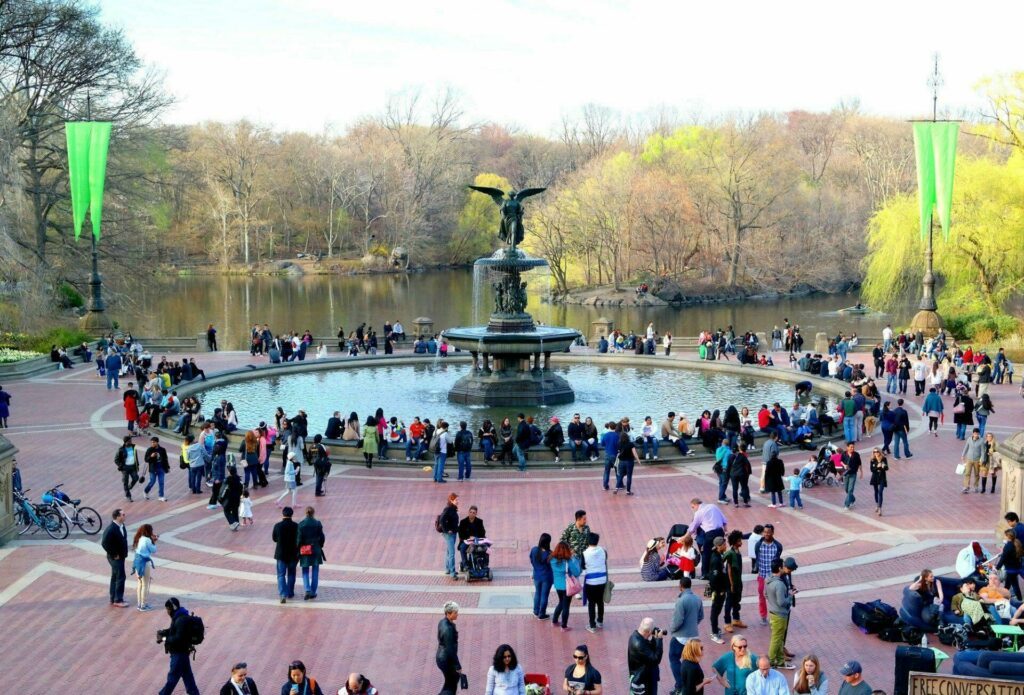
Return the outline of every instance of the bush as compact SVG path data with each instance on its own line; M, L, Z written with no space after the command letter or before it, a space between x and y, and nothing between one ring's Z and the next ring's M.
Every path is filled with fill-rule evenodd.
M1016 317L1005 315L993 315L985 313L964 313L944 317L946 329L956 338L962 340L973 340L986 342L1020 332L1022 324Z
M90 342L96 339L89 333L79 329L55 328L44 333L33 335L22 333L0 333L0 347L49 354L52 345L70 348L77 346L84 342Z
M84 299L80 293L73 287L67 283L62 283L57 288L58 301L61 307L80 308L84 306Z

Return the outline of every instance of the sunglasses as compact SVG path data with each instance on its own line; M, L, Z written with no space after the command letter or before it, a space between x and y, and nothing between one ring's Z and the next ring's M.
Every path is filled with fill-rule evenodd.
M573 657L576 660L583 660L587 658L586 655L580 655L574 654Z
M743 645L736 645L735 644L734 649L744 650L747 649L747 645L745 644Z

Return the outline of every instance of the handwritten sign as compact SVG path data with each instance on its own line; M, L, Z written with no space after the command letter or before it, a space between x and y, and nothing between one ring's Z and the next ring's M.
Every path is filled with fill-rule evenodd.
M1024 682L985 678L968 677L912 672L910 676L910 682L909 695L1024 695Z

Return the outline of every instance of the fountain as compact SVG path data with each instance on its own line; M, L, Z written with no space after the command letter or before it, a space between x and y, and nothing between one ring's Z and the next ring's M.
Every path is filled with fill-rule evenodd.
M491 256L479 259L474 263L474 276L491 278L494 291L494 309L486 326L455 327L444 330L442 335L450 344L471 354L473 363L470 373L459 379L449 391L448 398L452 402L497 406L526 406L569 403L576 397L569 383L550 369L550 354L567 350L580 335L576 330L561 327L537 326L527 310L526 282L522 278L523 273L533 268L548 266L546 260L529 256L516 247L524 238L522 199L546 190L538 187L506 193L498 189L470 186L474 190L490 195L500 207L502 218L498 236L507 244Z

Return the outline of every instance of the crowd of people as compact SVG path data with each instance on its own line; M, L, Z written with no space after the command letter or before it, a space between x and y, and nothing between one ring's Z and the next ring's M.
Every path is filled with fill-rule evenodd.
M575 461L604 459L603 489L633 495L633 470L639 460L656 460L665 445L691 456L697 446L713 455L719 493L713 502L691 499L692 519L680 533L649 539L640 560L643 581L678 581L679 592L670 622L661 630L653 618L644 617L626 643L631 685L636 692L657 693L666 640L673 694L695 695L717 681L728 695L793 692L826 695L831 684L814 653L798 658L786 648L790 616L796 605L796 558L785 555L772 523L758 525L748 532L730 528L724 509L750 505L754 452L760 447L761 473L756 490L771 495L771 505L802 509L801 491L822 460L815 438L841 429L846 445L825 457L845 485L845 510L856 506L856 483L869 471L877 515L882 513L890 456L911 458L907 436L913 426L904 399L918 398L934 437L949 408L962 447L963 492L995 493L998 465L995 436L985 425L996 414L989 391L992 384L1012 383L1013 366L1001 349L993 358L947 339L890 333L873 351L874 377L848 355L858 347L856 335L831 339L828 355L803 354L798 325L772 331L771 350L786 349L793 369L846 381L850 388L838 402L811 398L812 381L798 383L792 407L762 404L755 414L746 407L703 412L693 420L670 411L658 424L649 416L635 426L628 417L600 425L576 413L565 426L553 416L543 430L535 419L524 414L474 427L414 417L409 425L379 409L367 418L334 412L323 432L312 437L304 410L289 416L281 409L244 435L236 451L229 451L228 434L238 429L238 413L225 401L207 418L197 398L178 399L174 386L206 375L191 360L157 360L134 341L103 341L94 355L85 345L82 362L95 362L109 389L119 389L118 376L133 376L122 396L129 433L114 455L127 502L139 483L147 500L154 487L162 501L171 459L156 435L141 453L133 442L155 422L182 435L179 468L188 471L190 494L210 494L207 509L221 511L235 532L252 520L251 493L268 485L272 456L279 451L283 490L277 504L290 497L272 531L280 602L292 600L299 567L306 601L315 600L327 533L309 505L301 522L293 521L304 466L311 464L317 497L326 495L331 464L329 442L355 441L367 467L403 448L407 462L431 456L435 483L447 482L446 461L454 453L460 481L472 480L472 456L525 469L531 448L542 447ZM534 586L533 615L560 630L570 630L571 607L578 596L587 609L585 630L595 635L604 629L604 610L615 586L608 574L608 554L582 508L556 538L544 532L529 553ZM115 510L102 543L111 567L110 604L124 608L125 561L136 578L136 609L147 612L159 536L145 523L128 539L125 510ZM953 614L974 615L979 602L986 620L1024 623L1018 579L1024 560L1019 520L998 554L985 557L988 568L1006 570L1006 587L991 573L982 594L977 583L962 582ZM474 546L487 535L476 507L460 518L458 493L452 491L435 525L443 537L445 573L458 581L457 549L464 569ZM162 639L171 661L166 694L182 679L188 692L198 692L189 664L186 619L191 614L174 598L164 605L172 622ZM436 663L443 676L443 692L454 692L465 679L458 655L458 604L447 602L438 628ZM525 672L512 646L502 643L495 652L485 685L487 693L526 693ZM751 653L740 616L745 559L756 576L758 618L770 634L767 655ZM575 647L557 689L574 695L606 692L585 643ZM730 328L701 335L698 348L705 359L725 359L737 352L760 359L761 346L753 332L738 336ZM274 334L254 324L251 351L285 361L304 359L313 335ZM324 692L298 660L290 663L282 694ZM376 333L363 325L347 336L339 327L339 349L374 353L380 346ZM699 580L711 602L705 639L731 647L705 670L703 663L704 604L693 588ZM658 337L650 325L644 337L614 334L605 349L653 352ZM848 661L837 674L842 695L870 694L857 661ZM238 663L221 693L259 693L244 663ZM788 476L779 448L788 444L815 452ZM942 589L924 573L907 589L942 601ZM878 427L884 436L865 467L857 448ZM375 693L367 678L354 672L338 693ZM384 349L405 335L398 321L384 326ZM444 340L418 338L413 347L443 354ZM5 426L10 396L0 388L0 422ZM215 334L208 336L210 350L217 349ZM661 338L669 355L671 334Z

